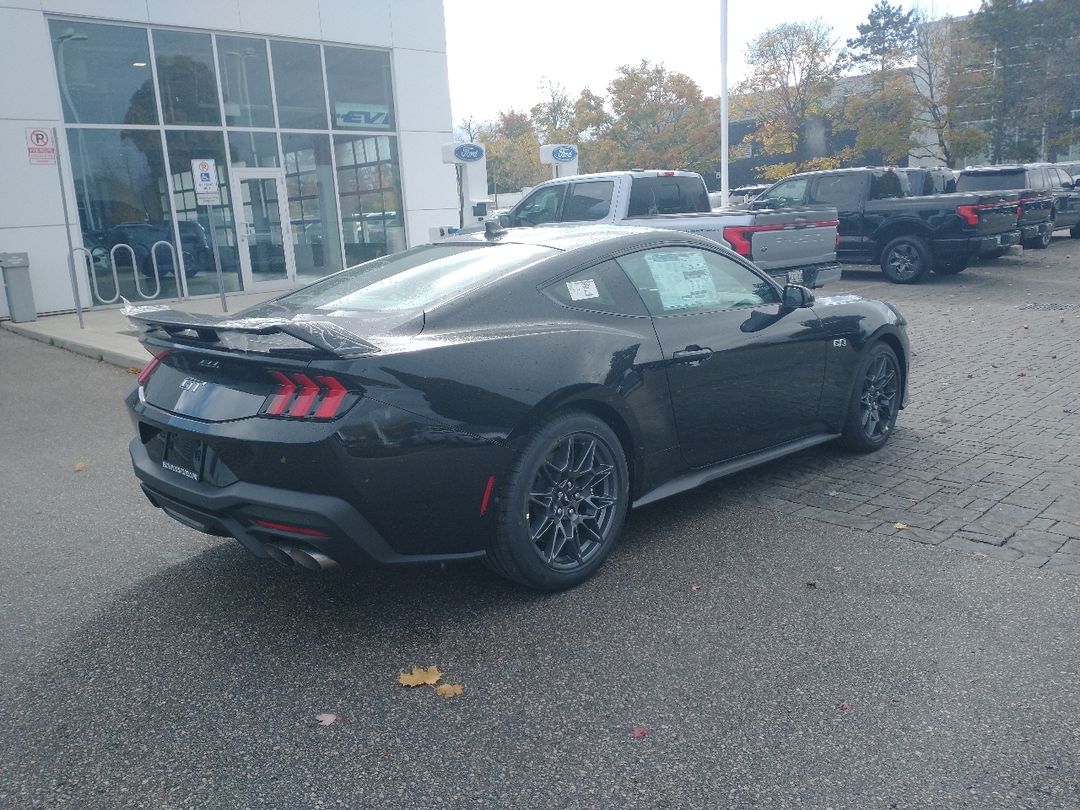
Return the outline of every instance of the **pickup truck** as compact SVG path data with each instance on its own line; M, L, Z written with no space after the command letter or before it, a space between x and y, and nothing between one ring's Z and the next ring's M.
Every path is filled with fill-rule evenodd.
M782 210L817 205L835 206L839 213L839 236L838 257L845 262L879 264L884 275L893 283L906 284L918 282L930 271L947 276L962 271L975 256L990 255L1019 242L1018 218L1020 210L1017 194L987 193L953 193L914 197L906 174L887 167L844 169L793 175L775 184L750 203L753 209Z
M711 210L706 186L699 174L679 171L640 171L634 170L588 174L559 178L537 185L508 212L498 216L499 225L506 228L541 226L551 224L602 223L670 229L699 234L737 252L783 283L791 282L817 287L840 278L841 266L836 262L837 210L828 207L794 208L782 211Z
M1021 216L1022 242L1025 247L1044 249L1050 245L1053 231L1068 228L1073 238L1080 238L1080 195L1071 176L1053 164L1029 164L1022 166L1001 166L969 168L961 172L956 186L961 191L1019 190L1025 213Z

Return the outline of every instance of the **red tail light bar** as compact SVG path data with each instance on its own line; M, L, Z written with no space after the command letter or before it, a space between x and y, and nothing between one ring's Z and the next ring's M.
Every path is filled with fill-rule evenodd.
M805 223L770 224L743 226L728 226L723 229L723 237L739 255L749 258L752 251L751 242L753 233L766 231L795 230L825 227L839 227L839 220L825 220ZM839 246L839 234L837 234L835 246Z
M270 374L278 382L274 392L268 396L262 411L263 415L292 419L330 420L340 415L347 400L350 392L339 380L329 375L308 375L303 373L272 370Z
M168 350L162 350L153 356L151 360L143 369L137 377L137 382L140 387L145 385L160 364L170 353Z
M964 219L966 223L973 226L977 226L979 222L979 211L1004 208L1006 204L1000 203L983 203L985 204L967 205L963 205L957 206L956 211L957 215ZM1015 205L1015 215L1019 219L1022 214L1022 205Z

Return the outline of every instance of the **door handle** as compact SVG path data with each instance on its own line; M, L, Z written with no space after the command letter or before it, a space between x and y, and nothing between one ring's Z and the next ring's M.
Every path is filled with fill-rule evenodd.
M709 347L701 347L695 344L691 344L685 348L672 353L672 359L676 362L700 362L709 358L714 353Z

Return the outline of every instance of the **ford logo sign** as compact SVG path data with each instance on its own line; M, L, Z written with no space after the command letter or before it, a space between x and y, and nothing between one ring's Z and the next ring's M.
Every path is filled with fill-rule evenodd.
M484 148L475 144L459 144L453 151L454 156L461 161L472 162L482 159L484 156Z
M560 162L569 162L577 159L578 151L576 147L569 145L564 145L553 149L552 154L553 159Z

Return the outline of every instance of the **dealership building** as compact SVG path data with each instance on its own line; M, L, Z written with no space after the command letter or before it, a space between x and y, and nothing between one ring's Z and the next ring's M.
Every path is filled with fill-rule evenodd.
M0 254L27 253L34 308L38 314L73 310L72 267L83 306L195 296L290 289L348 266L431 240L433 229L458 223L458 202L454 167L443 163L441 146L453 140L442 0L0 0L0 155L4 188L0 198ZM8 300L0 293L0 319L9 316Z

